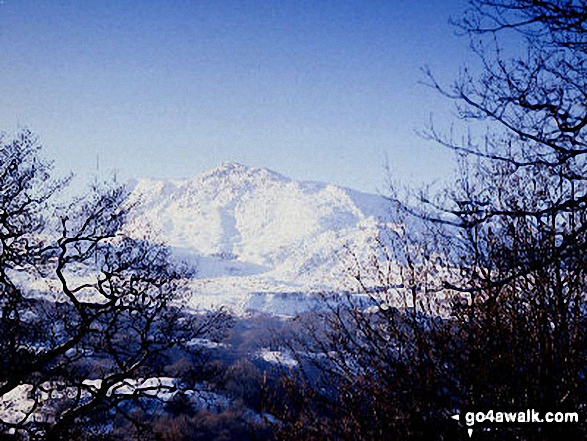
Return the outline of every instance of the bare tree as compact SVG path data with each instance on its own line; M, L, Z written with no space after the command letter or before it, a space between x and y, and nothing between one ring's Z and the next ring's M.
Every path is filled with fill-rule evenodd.
M457 81L446 88L429 73L430 84L456 103L464 129L445 134L432 125L427 136L458 154L460 164L454 184L435 197L422 192L419 205L400 204L400 211L429 222L429 232L419 236L406 218L407 235L401 235L404 252L394 254L383 271L378 257L371 267L382 274L386 291L401 290L392 303L379 300L376 308L367 308L348 300L320 319L326 328L316 333L316 325L306 326L305 344L299 346L300 362L316 368L285 376L284 382L304 390L301 395L287 387L298 406L283 406L281 430L292 438L319 439L321 431L343 439L382 439L395 436L416 439L456 439L467 436L442 422L463 409L485 410L498 407L582 410L587 399L586 270L584 259L587 242L587 69L587 7L583 1L471 0L467 11L456 23L470 37L471 47L480 59L481 73L465 69ZM503 427L489 435L493 439L557 439L566 428L547 426ZM412 292L417 299L445 298L447 313L419 306L418 300L409 301ZM586 429L584 423L567 429L568 436L582 440ZM295 424L296 418L305 422L315 420L320 424ZM365 284L361 292L376 298Z
M461 117L471 129L460 139L444 136L431 128L431 139L464 155L461 177L444 201L427 204L430 218L455 225L464 250L459 264L465 276L445 283L447 287L467 295L471 304L466 318L472 341L470 345L487 373L470 387L484 388L485 405L493 402L529 405L577 407L586 400L584 379L585 268L582 262L586 243L587 161L587 53L586 4L574 1L472 0L468 11L456 23L467 34L483 68L479 76L467 72L449 88L442 87L430 76L433 86L457 103ZM475 136L475 127L483 127L484 134Z
M447 424L447 412L455 407L454 399L458 396L454 369L455 355L459 353L461 340L454 332L455 321L450 318L450 305L442 286L442 277L446 269L443 260L446 256L444 226L432 224L410 231L407 218L381 231L369 260L356 255L350 267L356 288L348 292L323 294L321 309L297 319L298 324L289 336L288 347L296 355L297 367L283 371L282 388L270 395L271 410L279 419L276 429L279 439L345 439L366 440L395 438L410 439L456 438L456 426Z
M168 249L145 238L135 239L122 235L121 230L129 213L125 189L121 187L94 188L91 194L64 207L58 207L51 203L65 183L51 179L51 165L40 158L38 140L25 130L12 139L2 138L0 145L0 299L2 310L0 321L0 345L3 355L0 377L0 430L6 435L57 440L91 435L92 429L103 435L112 430L108 423L116 414L131 421L139 434L147 428L145 419L137 417L136 407L175 389L174 381L164 378L166 359L174 348L194 352L187 344L193 338L218 336L227 325L227 316L221 311L204 314L188 313L181 305L182 296L189 294L190 268L172 263Z

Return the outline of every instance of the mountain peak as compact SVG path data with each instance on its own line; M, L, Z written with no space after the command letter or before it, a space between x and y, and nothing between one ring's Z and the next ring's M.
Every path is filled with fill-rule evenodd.
M217 166L203 173L206 174L210 174L231 173L240 173L249 171L252 167L246 165L241 163L232 161L227 161L229 162L224 162Z
M236 162L225 162L199 175L198 178L203 181L207 181L211 179L215 179L223 181L238 181L254 179L271 180L286 182L290 181L290 179L272 170L250 166Z
M270 307L281 311L284 298L273 294L308 291L342 289L350 263L343 258L345 248L353 250L354 256L370 257L387 220L387 202L384 198L325 183L297 181L265 168L250 166L235 162L225 162L191 179L181 180L139 180L128 199L141 202L127 226L128 233L142 238L146 231L170 245L179 258L197 261L199 277L194 283L198 292L193 301L198 302L203 298L212 303L220 301L245 309L266 310Z

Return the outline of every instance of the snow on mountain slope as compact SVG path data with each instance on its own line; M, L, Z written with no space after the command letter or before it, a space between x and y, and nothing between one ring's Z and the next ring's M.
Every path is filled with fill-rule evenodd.
M197 260L199 274L198 287L221 303L225 297L220 294L224 291L233 295L232 305L245 310L252 294L276 292L304 292L339 288L344 285L344 271L348 264L343 256L345 248L367 254L380 227L387 217L387 204L382 197L322 183L295 181L267 169L250 167L234 163L227 163L189 180L171 181L144 179L135 181L129 200L139 202L138 214L128 226L129 232L144 232L148 227L177 251L182 258Z

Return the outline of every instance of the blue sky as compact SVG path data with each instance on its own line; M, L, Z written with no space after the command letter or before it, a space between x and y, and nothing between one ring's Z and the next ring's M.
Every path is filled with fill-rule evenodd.
M456 36L447 19L465 8L464 1L226 1L218 0L134 1L96 1L6 0L0 3L0 130L10 131L26 126L36 132L46 146L46 155L55 160L58 172L74 171L82 181L91 179L99 155L102 178L114 172L120 177L186 178L229 160L271 168L296 179L327 181L372 192L385 188L383 165L387 157L396 178L410 184L446 177L452 167L452 155L414 134L426 125L431 114L442 122L452 110L449 102L419 82L424 79L420 69L428 64L442 80L450 81L470 55L466 38Z

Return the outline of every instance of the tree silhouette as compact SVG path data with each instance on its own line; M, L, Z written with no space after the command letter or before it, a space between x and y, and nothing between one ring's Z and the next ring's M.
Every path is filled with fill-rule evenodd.
M28 131L22 131L13 138L3 137L0 143L0 304L0 346L3 356L0 372L0 394L1 398L0 429L4 434L24 439L29 437L55 440L90 437L93 429L102 436L108 432L108 421L118 415L134 423L139 434L146 424L129 403L138 406L157 399L158 395L176 389L173 381L163 378L166 359L172 349L192 350L185 344L198 336L214 336L226 326L226 315L221 311L205 314L187 314L180 305L181 298L188 293L191 269L171 262L169 250L145 238L131 238L121 232L131 209L126 202L126 190L122 187L94 187L90 194L68 205L59 206L54 202L65 182L51 179L51 165L40 158L40 142Z
M318 323L305 324L292 345L302 367L295 375L286 372L284 383L291 399L277 402L276 411L282 418L278 433L289 439L318 439L322 436L344 439L466 439L469 435L448 417L466 409L485 410L500 407L579 411L587 400L586 292L587 198L587 59L587 6L580 1L471 0L467 11L455 23L470 37L471 49L480 59L481 72L466 69L452 85L444 86L428 71L429 84L456 103L463 130L454 129L447 135L432 125L426 134L434 141L456 152L460 163L454 184L434 196L422 191L417 204L390 198L401 216L405 230L395 236L395 243L383 245L370 267L355 271L360 291L373 301L366 307L350 295L341 305L331 305ZM573 426L550 425L500 428L480 435L488 439L559 439L562 431L572 439L584 439L585 423ZM380 275L378 293L363 282L366 271Z

